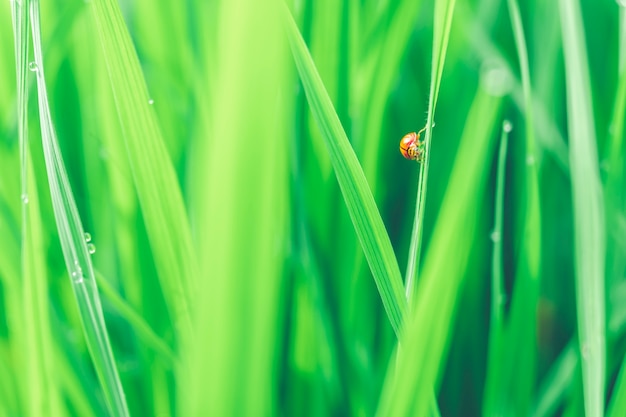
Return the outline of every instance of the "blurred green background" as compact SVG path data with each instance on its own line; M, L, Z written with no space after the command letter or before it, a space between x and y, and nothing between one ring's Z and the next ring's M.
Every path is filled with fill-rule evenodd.
M509 0L456 0L454 12L432 134L423 237L425 281L417 300L429 299L428 307L416 308L404 337L426 348L438 336L435 352L421 357L399 347L350 218L319 126L311 113L283 26L285 16L273 1L53 0L41 3L41 33L49 107L80 218L96 249L92 256L107 328L130 414L137 416L338 416L421 415L423 408L410 400L435 392L440 416L600 415L588 405L593 392L610 415L626 415L620 373L626 347L626 207L623 122L626 91L626 11L615 1L580 0L582 24L575 29L587 47L581 61L589 71L589 81L574 75L585 72L563 57L576 37L562 24L575 1L520 0L519 6L533 97L526 102ZM0 416L112 416L89 354L59 240L43 153L34 70L27 72L29 142L33 182L28 188L30 228L38 234L33 247L24 248L16 67L10 1L0 2ZM431 80L435 2L424 0L307 0L288 3L372 191L403 275L407 265L420 165L403 159L397 148L401 136L425 126ZM495 209L499 144L504 120L512 124L501 177L504 185L503 208ZM601 351L592 362L586 356L584 319L607 313L595 329ZM502 242L503 297L494 297L493 241ZM581 204L598 196L601 216L577 218ZM602 265L601 277L579 265L581 252ZM585 305L584 283L601 283L602 294ZM438 320L438 299L451 300L452 318ZM571 184L582 177L581 189L601 192L575 200ZM436 383L423 382L419 368L433 366ZM585 239L586 220L600 235L601 242ZM502 328L494 329L494 304L503 310ZM493 233L497 210L504 216L502 232ZM595 367L601 376L594 389L588 372ZM591 148L573 146L575 131ZM580 102L592 112L575 113ZM531 198L535 174L538 199ZM438 234L452 244L435 244ZM592 164L586 172L578 156Z

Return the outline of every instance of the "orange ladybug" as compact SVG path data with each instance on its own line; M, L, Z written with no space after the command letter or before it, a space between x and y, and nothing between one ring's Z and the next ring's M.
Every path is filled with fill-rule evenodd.
M424 143L420 139L420 134L427 128L425 128L417 132L412 132L407 134L401 139L399 148L402 155L407 159L422 162L424 157Z

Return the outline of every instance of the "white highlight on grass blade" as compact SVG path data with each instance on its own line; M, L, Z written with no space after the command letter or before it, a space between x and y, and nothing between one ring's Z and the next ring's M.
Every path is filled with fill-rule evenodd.
M24 204L28 204L29 200L28 194L27 193L23 193L21 196L21 200L23 203Z
M29 69L36 72L36 78L43 150L54 214L62 250L79 311L85 337L94 366L102 387L110 414L117 416L129 416L128 408L108 337L90 256L90 251L85 240L85 234L71 189L56 136L48 102L44 73L40 23L40 13L39 0L30 0L30 12L35 60L34 65L29 64Z
M153 99L149 99L148 102L149 105L153 105L154 104L154 100Z

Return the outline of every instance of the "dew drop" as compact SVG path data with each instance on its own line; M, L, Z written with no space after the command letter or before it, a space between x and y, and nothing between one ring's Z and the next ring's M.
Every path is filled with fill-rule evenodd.
M149 105L153 105L154 104L154 100L153 99L149 99L148 103Z
M28 66L30 71L34 72L38 71L38 66L36 62L32 61L31 61Z
M535 164L535 160L534 156L530 155L526 158L526 164L530 166L531 166Z
M82 268L75 262L76 269L71 273L71 277L72 281L76 284L79 284L84 282L84 277L82 273Z
M93 237L89 234L91 233L85 232L84 234L85 242L91 242L92 238Z
M512 131L513 127L512 123L508 120L505 120L503 123L503 128L504 132L509 133Z
M501 236L499 232L498 231L494 231L490 234L490 238L494 243L499 242L500 242L501 238Z
M21 201L24 203L22 204L27 204L29 203L29 199L28 194L25 193L21 195Z
M92 243L88 243L87 246L88 251L90 254L94 254L96 252L96 248L94 244Z

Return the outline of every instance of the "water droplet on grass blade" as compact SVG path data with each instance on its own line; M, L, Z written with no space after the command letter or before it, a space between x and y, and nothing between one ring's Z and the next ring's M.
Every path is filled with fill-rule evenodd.
M30 71L34 72L38 71L38 66L36 62L32 61L28 64L28 66Z
M503 123L503 128L504 132L509 133L512 131L513 127L512 123L508 120L505 120Z
M96 248L94 244L92 243L88 243L87 246L88 251L90 254L94 254L96 252Z
M71 278L74 284L79 284L84 282L84 277L82 272L82 268L79 265L77 259L74 263L74 269L71 273Z
M91 242L92 238L90 234L91 233L85 232L84 234L85 242Z
M500 232L494 231L490 233L490 238L494 243L496 242L500 242L501 238Z
M149 99L148 103L149 105L153 105L154 104L154 100L153 99Z
M29 199L28 194L25 193L21 195L21 201L24 203L22 204L27 204L29 203Z

